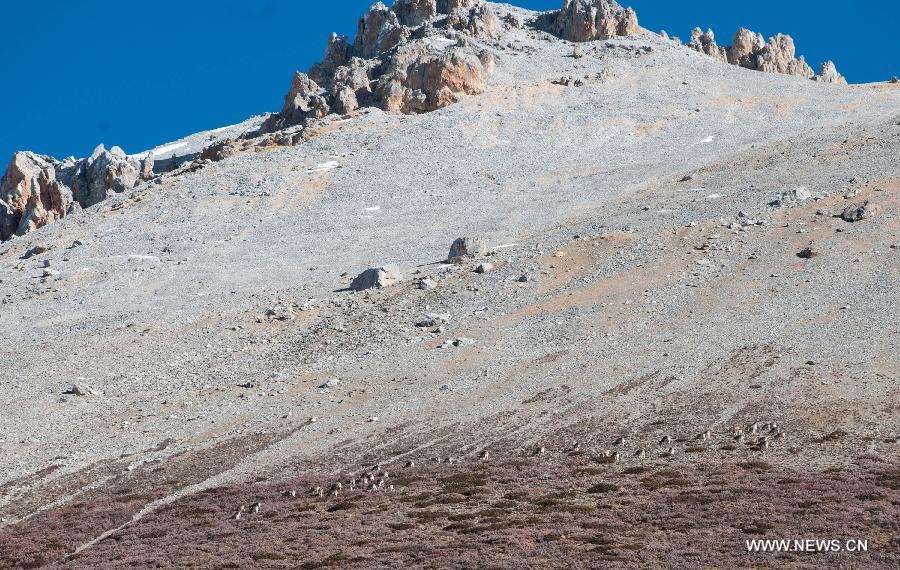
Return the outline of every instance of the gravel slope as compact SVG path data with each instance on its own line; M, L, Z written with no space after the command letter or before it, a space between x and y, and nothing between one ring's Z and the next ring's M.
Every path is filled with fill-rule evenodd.
M94 567L109 563L183 565L181 532L158 530L195 524L204 530L190 540L212 557L190 563L218 566L241 557L238 550L216 550L216 526L234 527L230 511L295 484L306 511L323 511L322 498L306 498L312 480L345 482L377 462L396 471L411 460L429 467L378 501L379 528L402 541L443 541L455 530L391 513L437 479L486 470L491 481L521 478L541 497L565 487L597 508L638 512L658 524L668 513L644 507L666 498L628 469L645 468L699 490L716 480L738 498L721 503L699 491L698 501L737 514L750 507L728 474L756 473L745 489L784 517L761 537L791 538L819 531L873 542L868 566L897 564L897 474L900 244L900 90L893 84L834 86L726 66L647 32L638 38L586 44L584 58L571 58L573 45L529 29L512 29L493 45L498 67L487 93L425 116L363 113L300 146L243 154L123 195L0 247L0 390L1 564L52 563L151 505L146 517L82 552L70 565ZM708 534L691 525L690 543L708 541L710 550L696 558L681 539L662 533L652 550L631 549L639 530L618 529L617 547L596 543L617 564L767 564L730 543L749 534L702 516ZM819 529L806 524L821 513L810 507L792 510L803 494L792 482L782 492L774 480L816 481L829 472L871 508L872 521L837 514ZM540 543L553 519L529 519L530 507L495 516L520 522L490 530L473 551L485 564L511 565L521 538L507 528L526 529L528 544ZM488 274L440 263L455 237L481 235L494 249ZM358 271L395 262L408 278L400 286L365 294L343 290ZM387 557L361 543L364 554L332 563L470 566L465 562L397 552ZM763 450L733 440L733 425L777 423L787 436ZM253 559L258 566L289 567L299 559L318 564L347 545L329 538L311 552ZM595 551L566 539L526 562L546 565L548 553L593 565ZM254 541L295 529L281 506L254 539L253 526L238 533ZM869 201L868 216L852 223L839 218L845 207ZM597 474L629 491L594 496ZM414 326L428 312L451 316L443 328ZM620 435L627 438L618 464L602 459ZM798 190L809 199L772 207L775 197ZM75 382L93 388L86 397L62 394ZM554 84L562 75L586 78L581 88ZM60 525L74 517L87 521L71 534ZM590 463L605 470L587 477L575 473ZM473 339L472 346L440 347L456 338ZM486 449L497 459L484 468L477 458ZM429 488L439 504L455 492ZM353 522L372 513L354 502ZM426 275L438 283L431 291L417 287ZM38 243L50 251L23 258ZM527 460L543 446L546 462ZM713 532L730 527L728 542Z

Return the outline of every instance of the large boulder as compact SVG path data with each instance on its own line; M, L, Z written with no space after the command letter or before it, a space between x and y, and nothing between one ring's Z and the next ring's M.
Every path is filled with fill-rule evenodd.
M381 267L368 269L364 271L355 278L350 285L350 289L354 291L361 291L371 289L378 289L392 286L402 281L403 277L397 265L392 264Z
M635 12L632 8L625 9L614 0L564 0L562 9L555 15L550 25L550 31L561 38L575 42L583 42L637 34L639 30L638 20Z
M450 263L461 263L468 259L474 259L482 257L487 254L488 248L485 242L481 238L469 237L459 237L451 245L448 255L447 261Z

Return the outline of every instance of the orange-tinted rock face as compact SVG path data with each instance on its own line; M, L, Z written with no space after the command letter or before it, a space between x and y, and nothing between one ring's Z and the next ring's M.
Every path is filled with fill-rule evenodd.
M389 64L388 69L379 81L378 92L382 110L409 114L433 111L457 102L459 94L479 94L485 90L489 70L478 56L458 50L437 54L420 45L411 45L394 55Z
M297 125L306 125L331 113L348 114L362 107L378 107L384 110L409 114L432 111L456 102L461 94L482 93L493 68L493 59L466 48L435 49L422 39L412 39L414 32L427 25L441 26L472 37L491 38L500 35L500 22L490 5L478 0L400 0L389 8L382 2L376 2L360 20L357 37L352 44L344 37L332 34L322 62L312 67L308 76L297 71L281 112L267 120L259 132L269 133Z
M3 203L0 207L0 239L9 239L13 234L21 235L64 217L72 203L72 193L68 186L56 179L56 167L58 163L52 159L27 152L20 152L15 154L0 185L0 199Z
M117 146L107 151L101 144L88 159L59 161L51 157L42 156L29 152L19 152L14 155L0 184L0 240L7 240L13 235L22 235L60 219L79 207L88 207L105 199L110 192L120 193L134 187L142 179L142 172L152 174L152 158L141 161L128 157Z

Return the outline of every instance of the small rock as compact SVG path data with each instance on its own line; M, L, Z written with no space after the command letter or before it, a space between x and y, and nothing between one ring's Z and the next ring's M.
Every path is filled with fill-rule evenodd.
M798 187L794 192L795 198L799 201L804 201L812 197L811 192L804 187Z
M491 272L494 268L494 265L490 263L480 263L475 270L476 273L483 274Z
M336 378L332 378L334 379L330 379L320 386L320 388L324 388L324 389L337 387L336 386L340 383L340 380Z
M81 383L75 383L63 393L69 395L81 396L85 396L94 395L95 391L89 386L85 384Z
M416 323L416 327L423 328L436 327L450 322L451 318L450 314L444 314L428 313Z
M429 290L437 288L437 282L430 278L424 278L419 283L419 289L425 290Z
M517 280L517 282L524 283L528 282L532 279L526 274L522 274Z
M809 246L796 254L798 258L806 259L810 259L817 255L817 253L813 251Z
M271 307L266 310L266 316L272 319L283 321L289 321L294 319L294 312L292 307L288 306L277 306L275 307Z
M474 339L463 337L459 337L459 338L448 340L443 343L440 348L459 347L468 346L476 344L476 342Z
M397 265L392 264L377 268L371 268L366 270L356 277L350 285L350 289L357 291L361 291L376 288L383 288L395 285L402 280L402 275Z

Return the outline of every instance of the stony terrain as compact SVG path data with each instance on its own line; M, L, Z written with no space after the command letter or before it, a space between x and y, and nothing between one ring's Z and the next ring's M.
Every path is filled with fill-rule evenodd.
M561 13L537 14L499 3L405 0L390 9L377 5L364 18L354 42L334 36L321 66L295 76L281 112L161 147L154 163L103 148L90 159L62 161L32 155L27 175L3 181L7 241L0 243L0 391L0 567L579 567L809 566L896 567L900 559L900 358L900 86L889 83L849 85L740 62L740 45L701 51L638 27L634 12L599 0L567 0ZM868 553L748 553L744 540L759 538L867 539ZM745 61L801 61L767 55L755 34L739 32L748 42ZM61 197L79 206L54 210Z

